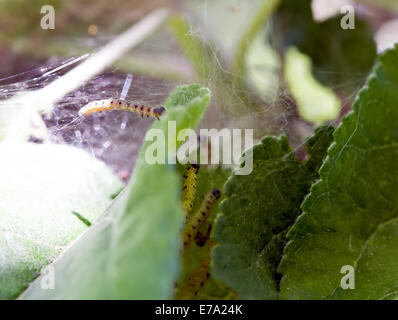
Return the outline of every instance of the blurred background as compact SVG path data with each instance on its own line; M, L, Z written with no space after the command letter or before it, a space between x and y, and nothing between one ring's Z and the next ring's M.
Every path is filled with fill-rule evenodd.
M256 140L267 134L286 134L300 157L302 140L311 134L313 127L325 123L338 124L342 116L350 110L355 97L371 69L377 54L392 46L398 38L397 1L291 0L183 0L121 0L115 1L95 0L1 0L0 5L0 99L5 100L22 91L40 88L61 76L148 14L159 7L168 7L171 13L165 24L138 46L131 50L104 72L66 96L58 103L50 114L42 115L52 141L85 149L97 158L104 160L122 180L127 181L130 175L145 132L151 121L141 121L137 115L118 112L93 115L82 121L74 122L81 107L90 101L112 97L119 97L126 79L131 78L132 82L126 98L152 105L161 104L176 85L199 82L212 90L212 103L200 126L204 128L254 128ZM344 30L341 26L341 7L351 5L355 11L355 29ZM43 5L52 5L55 11L55 29L42 30L40 22L44 15L41 11ZM31 135L30 142L41 143L41 138Z

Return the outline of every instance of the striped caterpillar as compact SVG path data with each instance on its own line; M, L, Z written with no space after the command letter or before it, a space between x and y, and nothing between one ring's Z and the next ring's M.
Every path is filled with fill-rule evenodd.
M183 176L184 180L183 191L182 203L184 210L185 208L186 216L192 209L196 192L197 175L200 167L198 164L189 164L187 167Z
M164 106L152 107L141 104L134 103L130 101L123 100L117 99L104 99L91 102L82 107L79 111L79 116L87 116L90 114L99 112L104 111L121 110L139 113L143 119L144 116L150 117L154 117L158 119L165 111Z
M193 214L187 222L185 228L183 235L183 239L184 247L187 247L195 238L198 232L203 225L206 220L210 215L210 212L216 201L220 198L221 194L219 190L215 188L211 192L206 195L202 204L198 211Z

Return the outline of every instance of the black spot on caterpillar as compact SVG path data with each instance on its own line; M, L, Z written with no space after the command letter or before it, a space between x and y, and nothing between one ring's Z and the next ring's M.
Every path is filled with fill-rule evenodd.
M185 229L183 235L183 239L184 247L188 246L195 238L199 230L203 225L206 220L210 215L211 210L215 203L220 198L221 194L219 190L215 188L211 192L206 195L202 204L198 211L190 217L186 224Z
M184 287L180 289L175 299L182 300L191 300L195 298L198 294L198 293L210 276L209 270L210 262L210 257L206 257L206 258L201 264L198 269L196 269L193 275L186 282Z
M183 176L184 180L183 191L182 202L183 208L184 208L187 215L192 209L195 197L196 191L197 177L198 171L200 167L198 164L189 164L187 167Z
M153 107L128 101L116 99L104 99L91 102L82 107L79 111L79 116L87 116L90 114L99 112L103 111L122 110L131 112L135 112L140 114L142 118L145 116L150 117L154 117L158 119L165 112L165 108L163 106Z
M190 300L195 299L203 286L210 276L210 264L211 260L210 253L216 243L212 240L207 241L207 249L203 258L200 262L199 267L195 269L193 273L186 281L182 283L178 286L175 298L182 300Z
M204 234L199 231L196 236L195 238L195 242L198 246L203 247L210 238L210 234L212 227L212 225L209 225L208 230L207 228L206 234Z

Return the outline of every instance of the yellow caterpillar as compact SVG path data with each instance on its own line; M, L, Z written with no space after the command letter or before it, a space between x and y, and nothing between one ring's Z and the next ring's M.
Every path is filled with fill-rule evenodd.
M197 297L198 293L210 276L210 264L211 260L210 253L212 249L216 243L209 239L205 256L204 257L199 266L187 280L179 287L176 295L176 299L183 300L191 300Z
M79 116L87 116L90 114L99 112L103 111L122 110L131 112L135 112L140 114L142 118L145 116L150 117L154 117L158 119L165 111L164 106L152 107L141 104L134 103L134 102L117 99L104 99L91 102L82 107L79 111Z
M182 202L183 208L184 208L187 215L192 209L195 197L196 191L197 176L200 166L197 164L189 164L187 167L183 176L185 180L184 179L183 191Z
M205 234L204 234L199 231L196 236L195 238L195 242L198 246L203 247L207 242L210 238L210 234L212 227L212 225L210 224Z
M176 299L181 300L191 300L195 298L200 290L203 286L206 281L210 276L209 270L210 264L210 257L206 257L202 262L198 269L196 269L193 275L188 279L183 288L179 289Z
M199 230L203 225L206 220L209 216L212 208L216 202L220 197L221 194L219 190L215 188L211 192L206 195L202 204L198 211L190 217L186 224L185 229L183 235L183 239L184 247L187 247L195 238Z

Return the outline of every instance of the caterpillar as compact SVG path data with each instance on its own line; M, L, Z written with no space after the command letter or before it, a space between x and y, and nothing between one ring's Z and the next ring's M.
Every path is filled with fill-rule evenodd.
M188 214L192 209L195 197L196 191L197 176L200 165L196 164L189 164L187 167L183 176L184 180L183 190L182 203L184 210L185 208L186 216L188 216Z
M191 300L197 297L199 292L209 278L210 276L210 268L211 258L210 253L216 243L212 240L209 239L207 249L205 255L201 261L199 267L195 269L192 275L179 287L176 295L176 299L181 300Z
M139 104L129 101L117 99L104 99L91 102L82 107L79 111L79 116L87 116L90 114L99 112L104 111L121 110L139 113L143 119L144 116L150 117L154 117L158 119L165 112L165 108L163 106L153 107L142 104Z
M209 270L210 268L210 256L205 258L205 259L195 271L193 275L188 279L183 288L179 289L178 293L176 297L177 300L191 300L195 298L200 290L203 286L210 276Z
M206 195L202 204L198 211L193 214L187 222L185 228L183 235L183 241L184 247L187 247L195 238L199 230L203 225L206 220L209 216L212 208L218 199L220 198L221 194L219 190L215 188L211 192Z
M210 224L205 234L204 234L199 231L196 236L195 238L195 242L199 247L203 247L207 242L210 238L210 234L212 227L212 225Z

